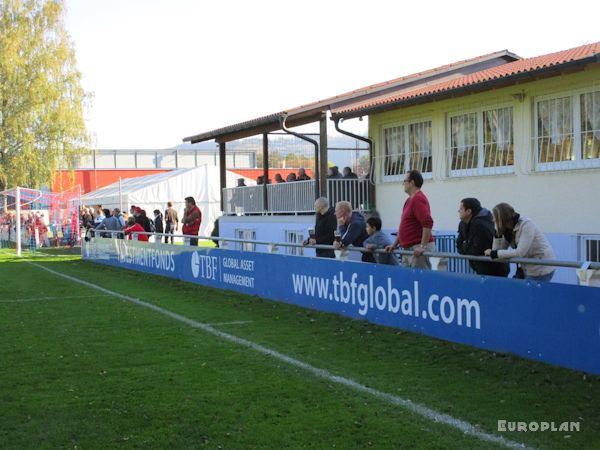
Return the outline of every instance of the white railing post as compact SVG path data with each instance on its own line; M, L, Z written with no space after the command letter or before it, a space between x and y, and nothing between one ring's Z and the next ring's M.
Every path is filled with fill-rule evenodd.
M21 196L20 187L16 186L16 222L15 226L16 234L16 248L17 256L22 256L21 245L21 237L22 239L21 232Z

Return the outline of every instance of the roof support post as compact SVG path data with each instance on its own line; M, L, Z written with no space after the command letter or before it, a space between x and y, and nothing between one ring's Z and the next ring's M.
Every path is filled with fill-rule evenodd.
M328 162L328 150L327 127L327 115L326 113L321 116L319 123L320 131L319 141L320 153L315 161L315 166L316 170L315 177L318 181L319 197L327 197L327 184Z
M221 206L221 211L225 211L225 200L223 195L223 191L226 187L226 142L219 142L219 164L220 184Z
M267 186L269 178L269 152L268 133L263 133L263 211L269 211L268 204L268 199Z

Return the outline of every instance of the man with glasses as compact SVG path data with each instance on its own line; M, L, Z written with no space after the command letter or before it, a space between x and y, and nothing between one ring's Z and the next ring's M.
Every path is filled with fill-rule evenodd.
M384 249L388 252L391 252L399 247L403 249L412 251L412 255L408 254L402 255L401 265L405 267L431 269L431 265L428 257L422 255L425 252L433 252L435 249L434 239L432 234L433 220L431 216L430 207L427 197L421 190L423 183L423 178L420 172L416 170L410 170L405 176L403 183L404 190L409 196L404 205L397 236L395 242Z

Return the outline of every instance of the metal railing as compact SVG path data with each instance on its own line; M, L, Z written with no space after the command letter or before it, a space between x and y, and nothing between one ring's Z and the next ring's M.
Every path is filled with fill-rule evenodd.
M355 211L363 212L370 210L371 186L370 180L364 178L360 179L334 178L327 180L327 196L331 205L341 201L349 201Z
M314 212L314 207L316 180L302 181L244 187L224 188L222 193L224 201L224 215L310 213ZM334 178L327 180L327 197L331 205L341 201L349 201L355 211L364 212L371 210L372 185L369 179ZM267 204L265 207L263 189L267 189Z
M435 243L437 252L446 253L457 254L456 243L456 235L435 235ZM468 260L452 258L448 260L448 269L447 267L448 272L474 274L475 272L471 269Z
M264 204L264 197L263 192L264 186L260 185L255 186L251 186L231 188L224 188L222 192L224 208L223 214L227 215L261 214L265 211Z
M423 256L440 259L453 258L458 260L471 261L491 262L498 264L503 263L526 264L531 264L541 266L564 267L575 269L592 270L600 270L600 262L582 261L571 261L528 258L492 259L488 256L480 256L462 255L458 253L440 252L436 251L434 252L424 252ZM276 252L279 247L296 247L326 250L332 250L344 253L344 252L377 253L384 254L385 250L376 250L372 251L362 247L346 247L339 249L332 245L320 245L300 244L288 242L265 241L244 239L240 239L217 236L199 236L183 234L176 234L175 237L189 238L208 241L218 242L220 248L228 248L223 243L233 242L236 243L248 243L267 246L268 252ZM161 237L174 235L166 233L152 233L139 231L131 234L134 239L140 234ZM113 235L123 234L123 231L97 230L91 228L87 231L93 235L96 233L103 233ZM401 250L397 249L392 252L397 256L406 255L413 255L413 250ZM162 243L159 239L155 244ZM89 240L86 235L85 241Z
M316 181L311 180L307 181L301 181L272 184L267 185L268 212L273 213L303 213L314 212L315 193Z

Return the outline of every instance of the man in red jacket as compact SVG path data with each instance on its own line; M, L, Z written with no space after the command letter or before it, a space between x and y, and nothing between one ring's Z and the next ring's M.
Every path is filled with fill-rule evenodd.
M190 235L197 236L199 232L201 221L201 211L196 205L194 197L185 197L186 207L184 211L184 216L182 220L183 227L181 232L185 235ZM186 244L189 240L189 245L194 246L198 246L198 239L185 237Z
M431 216L430 207L427 197L421 190L423 183L423 178L420 172L416 170L412 170L406 174L403 182L404 190L409 196L404 205L400 223L396 240L393 244L386 247L386 251L390 252L399 247L405 250L410 250L414 253L411 255L402 255L402 266L416 268L431 269L431 265L428 257L422 255L425 252L433 252L435 249L434 239L432 234L433 220Z
M144 233L144 228L140 224L135 222L135 217L129 217L126 227L124 229L124 234L127 235L130 241L133 233ZM137 240L139 241L148 242L149 235L145 234L137 234Z

